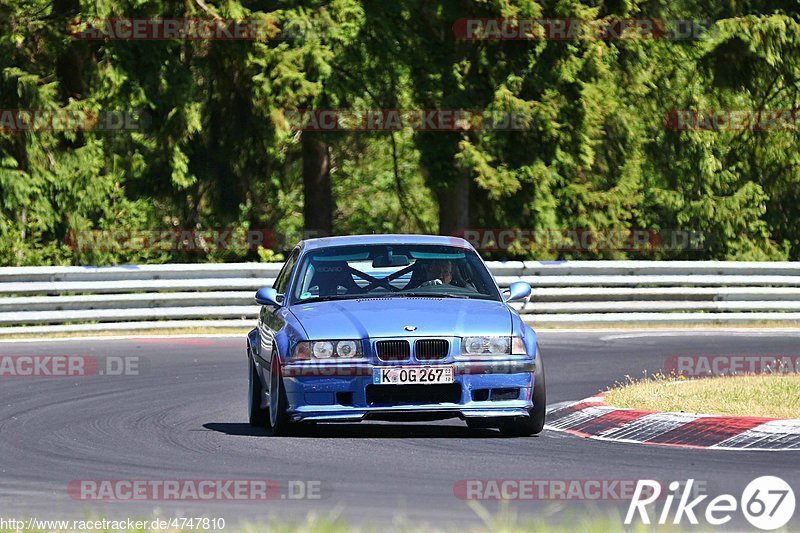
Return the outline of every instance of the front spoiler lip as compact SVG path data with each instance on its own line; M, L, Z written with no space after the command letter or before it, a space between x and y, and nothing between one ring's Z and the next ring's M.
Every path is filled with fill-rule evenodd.
M383 415L410 415L437 414L448 415L452 418L495 418L529 416L529 410L532 406L530 401L518 400L503 402L504 406L494 406L468 407L454 404L450 406L433 404L416 406L407 406L371 407L367 408L357 407L331 406L324 410L317 406L302 407L289 413L292 421L358 422L372 418L379 418Z
M329 363L317 363L312 361L304 363L291 363L283 365L282 372L284 377L348 377L371 376L374 368L390 366L421 366L450 365L454 366L456 375L514 374L535 372L536 366L536 359L527 359L471 360L424 362L415 362L409 361L399 365L376 364L365 362Z

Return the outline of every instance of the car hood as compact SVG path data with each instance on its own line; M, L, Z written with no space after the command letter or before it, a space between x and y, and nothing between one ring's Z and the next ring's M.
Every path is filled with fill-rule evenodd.
M508 335L512 334L511 312L504 302L475 299L427 298L411 298L394 297L295 304L291 309L310 339L333 339L426 336ZM409 332L403 328L413 325L417 330Z

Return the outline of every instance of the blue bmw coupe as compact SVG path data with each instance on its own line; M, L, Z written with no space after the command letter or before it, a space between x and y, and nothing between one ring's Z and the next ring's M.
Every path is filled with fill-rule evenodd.
M439 236L397 235L367 235L304 240L293 250L272 287L259 289L254 298L261 307L258 326L249 333L247 347L249 366L249 422L254 426L265 427L274 435L286 435L299 424L313 422L353 422L365 420L416 421L461 418L472 428L497 428L511 437L538 434L544 426L546 401L544 368L535 333L507 303L526 299L531 293L530 285L518 281L502 292L475 249L464 239Z

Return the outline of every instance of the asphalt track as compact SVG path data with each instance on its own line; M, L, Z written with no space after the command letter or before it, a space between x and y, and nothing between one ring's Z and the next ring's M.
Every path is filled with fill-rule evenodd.
M800 497L800 452L738 452L683 449L593 441L547 430L535 438L509 439L492 430L469 431L460 420L403 425L380 423L320 426L313 432L290 438L273 438L247 426L245 399L247 387L244 337L242 338L75 340L56 342L0 343L0 355L71 355L140 357L139 375L117 376L0 378L0 518L150 517L157 510L163 515L224 517L228 523L271 519L296 520L313 511L323 516L333 512L350 521L380 525L398 524L396 518L445 526L477 521L475 512L454 494L454 483L466 479L630 480L644 478L668 481L692 478L704 484L709 494L740 493L750 480L767 474L784 478ZM672 332L627 330L611 332L544 331L539 338L546 362L549 404L582 399L629 375L660 370L669 355L800 355L800 331L721 330ZM72 499L67 492L69 481L87 479L252 479L320 482L322 499L194 502L93 502ZM556 521L587 513L624 512L628 502L521 501L510 504L519 514ZM482 505L493 512L496 504L483 501ZM797 511L791 529L799 529Z

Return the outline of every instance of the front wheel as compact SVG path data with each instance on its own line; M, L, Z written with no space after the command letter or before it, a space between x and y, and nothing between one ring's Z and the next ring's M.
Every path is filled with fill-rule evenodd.
M529 416L525 417L519 417L508 421L503 424L500 429L503 434L508 436L519 437L529 436L538 434L544 429L546 414L546 398L545 375L541 353L537 351L538 353L534 375L534 385L532 397L533 405L529 412Z
M294 426L289 419L287 411L288 403L279 361L277 354L273 354L272 360L270 385L269 425L268 429L273 436L282 436L290 434Z

